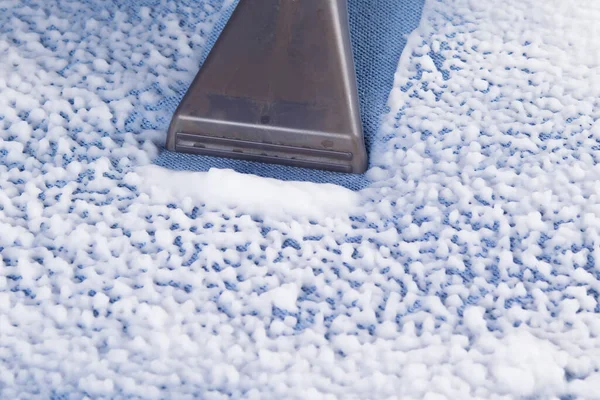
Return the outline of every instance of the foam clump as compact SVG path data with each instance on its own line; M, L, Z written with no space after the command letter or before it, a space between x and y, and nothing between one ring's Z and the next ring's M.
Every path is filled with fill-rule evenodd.
M332 185L277 181L216 169L205 173L168 171L152 165L177 102L196 72L209 33L229 1L160 1L124 2L0 1L0 333L0 398L206 398L307 398L311 399L376 398L596 398L600 381L600 319L599 187L600 93L600 43L594 35L600 16L596 3L508 1L501 5L485 1L427 2L421 25L410 37L398 69L378 143L372 153L371 186L357 193Z

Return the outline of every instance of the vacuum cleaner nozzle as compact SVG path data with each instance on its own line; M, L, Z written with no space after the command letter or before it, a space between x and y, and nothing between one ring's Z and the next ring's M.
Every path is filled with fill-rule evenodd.
M363 173L367 166L367 158L360 115L355 71L350 40L346 0L241 0L231 18L175 113L169 129L167 149L175 151L353 173Z

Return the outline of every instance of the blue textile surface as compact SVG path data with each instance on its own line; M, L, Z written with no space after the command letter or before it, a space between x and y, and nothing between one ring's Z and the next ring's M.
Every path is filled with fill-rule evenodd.
M380 118L384 111L400 56L405 45L407 35L418 26L423 6L425 0L404 0L400 1L390 0L349 0L349 9L359 93L366 145L371 157L377 157L369 151L379 139L378 130ZM243 173L250 173L260 176L277 178L283 180L302 180L320 183L333 183L355 190L363 189L369 183L365 175L353 175L259 163L177 153L164 150L154 162L158 165L176 170L206 171L211 168L230 168ZM213 32L202 57L203 61L234 10L233 6L225 11ZM173 113L177 104L171 103L167 105ZM184 90L180 92L181 98L185 94ZM166 124L162 129L168 129Z
M390 79L405 38L390 26L401 26L410 7L383 1L350 2L362 99L373 166L370 185L356 194L339 186L284 182L220 170L197 174L178 173L153 165L172 113L194 74L225 0L0 0L0 399L163 398L185 399L508 398L598 398L600 383L600 173L600 43L593 34L600 19L600 2L431 0L425 4L423 18L405 48L393 86ZM344 181L334 175L245 163L241 168L264 175L337 182L357 189L367 180ZM389 87L390 111L377 130ZM213 166L217 160L193 157L194 163Z

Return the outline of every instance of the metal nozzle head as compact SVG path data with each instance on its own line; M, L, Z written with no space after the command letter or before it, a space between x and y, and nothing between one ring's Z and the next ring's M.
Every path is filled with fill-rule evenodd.
M227 25L174 115L169 131L167 146L169 150L274 163L344 172L363 173L367 166L367 156L363 138L354 66L350 41L346 0L241 0Z

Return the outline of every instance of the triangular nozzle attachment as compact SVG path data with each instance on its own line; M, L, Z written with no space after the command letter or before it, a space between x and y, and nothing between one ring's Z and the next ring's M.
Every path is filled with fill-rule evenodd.
M367 166L367 157L364 143L348 23L346 0L241 0L230 20L178 108L169 129L167 148L176 151L354 173L364 172Z

